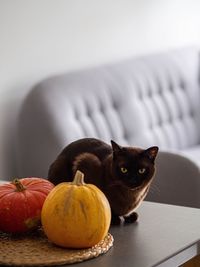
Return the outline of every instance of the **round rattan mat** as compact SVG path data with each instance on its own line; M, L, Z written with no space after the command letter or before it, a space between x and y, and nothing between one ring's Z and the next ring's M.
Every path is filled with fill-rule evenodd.
M40 230L35 233L30 234L26 236L11 236L1 233L0 234L0 265L15 266L46 266L61 265L75 263L90 259L98 256L108 251L112 247L113 243L113 237L109 232L107 235L101 242L94 246L90 248L86 249L69 249L61 248L52 244L45 236L42 230Z

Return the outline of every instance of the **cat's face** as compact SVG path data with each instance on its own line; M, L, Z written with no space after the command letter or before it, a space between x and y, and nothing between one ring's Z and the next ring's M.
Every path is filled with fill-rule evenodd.
M154 164L158 151L158 147L154 146L149 148L145 150L139 148L129 147L122 147L115 143L116 142L111 141L113 152L113 170L115 179L121 182L125 185L131 188L134 188L145 185L151 180L154 174L155 169Z

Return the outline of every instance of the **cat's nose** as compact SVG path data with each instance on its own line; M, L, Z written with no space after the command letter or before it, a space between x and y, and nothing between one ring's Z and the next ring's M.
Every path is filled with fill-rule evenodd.
M135 177L132 179L132 183L135 187L138 186L140 186L143 182L145 180L140 177Z

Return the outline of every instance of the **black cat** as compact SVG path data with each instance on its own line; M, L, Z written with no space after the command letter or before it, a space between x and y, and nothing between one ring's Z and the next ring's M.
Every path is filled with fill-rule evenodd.
M119 224L122 216L125 220L125 222L132 222L136 221L138 216L135 210L147 194L155 171L155 161L158 151L158 147L154 146L147 149L143 149L134 147L122 147L113 141L111 141L111 146L97 139L91 138L85 138L73 142L64 148L55 161L51 164L48 175L48 179L55 184L68 181L72 181L76 171L79 170L83 172L85 177L85 182L94 184L104 192L110 204L112 212L112 224Z

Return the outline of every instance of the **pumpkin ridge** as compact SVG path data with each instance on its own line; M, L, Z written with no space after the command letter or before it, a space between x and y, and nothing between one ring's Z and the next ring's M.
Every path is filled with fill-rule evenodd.
M7 198L9 194L9 196L16 193L14 192L16 191L11 191L9 192L4 192L4 193L3 195L1 191L0 196L0 200L1 200L6 196Z
M68 213L70 209L70 207L72 203L73 200L72 196L72 192L73 193L75 188L73 187L75 186L68 187L70 186L66 187L65 195L66 195L64 199L63 206L65 214L66 213Z
M27 203L27 200L25 196L24 192L17 192L17 193L13 195L12 200L10 207L10 211L13 215L15 211L16 212L23 218L23 219L27 217L29 214L29 210L22 208L24 207L20 205L19 198L23 198L23 202L25 207ZM15 225L18 231L19 224L19 222L17 219L15 222Z
M33 194L32 190L28 190L30 191L26 191L28 192L26 193L31 195L31 201L33 204L33 199L37 200L34 202L38 204L37 205L38 208L41 207L41 200L40 202L41 197L39 200L39 193L41 196L41 193L39 192L35 192L35 190ZM44 197L44 192L43 195Z
M7 190L12 191L14 191L15 187L13 184L5 183L7 184L1 184L0 187L1 188L0 195L2 191L6 190L7 192Z
M44 179L44 181L42 181L34 183L34 181L31 183L25 185L30 189L39 191L37 190L41 190L41 191L45 189L47 189L47 190L52 188L50 184L49 183L51 182L46 182L45 184L45 181L48 181Z
M25 178L20 178L22 179L19 179L22 184L26 187L29 186L28 180L27 182ZM30 179L31 181L31 178L27 178ZM13 181L15 180L14 178ZM13 185L15 186L14 183ZM18 179L17 177L16 179Z
M27 190L33 194L37 194L38 196L38 194L44 196L42 197L46 197L47 194L45 193L48 193L43 191L45 190L40 190L34 189L30 188L32 189ZM51 189L47 190L45 191L51 191L49 190Z
M48 191L52 189L52 188L53 187L48 184L42 184L42 182L40 186L38 183L39 187L37 190L37 191L41 191L48 190ZM34 186L33 189L35 189ZM53 185L53 184L52 183L52 185Z
M27 178L23 178L19 180L23 183L24 183L25 186L29 186L34 185L40 183L41 183L41 181L37 181L39 180L35 177L31 177ZM42 177L41 179L43 179Z
M82 201L80 199L79 201L79 205L82 212L84 216L86 221L87 221L87 213L85 209L85 207Z

